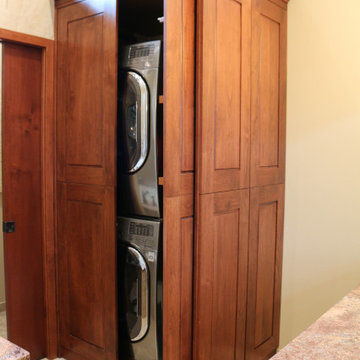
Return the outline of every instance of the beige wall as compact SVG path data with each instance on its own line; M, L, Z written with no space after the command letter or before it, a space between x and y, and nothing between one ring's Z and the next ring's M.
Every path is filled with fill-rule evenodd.
M34 1L26 0L0 0L0 28L16 31L52 39L54 38L54 0L38 0Z
M34 1L26 0L0 0L0 28L52 39L54 38L54 0L38 0ZM5 300L4 277L3 250L3 235L1 230L0 233L0 309ZM0 222L2 222L2 200L1 185L0 188ZM0 67L0 95L1 93L1 76L2 72ZM1 43L0 46L0 65L2 60L1 53ZM0 103L0 126L1 124L1 101ZM0 163L0 179L1 177L1 161Z
M360 282L360 24L359 20L360 0L291 0L289 4L288 43L288 92L286 198L281 331L281 345L284 345L298 334Z

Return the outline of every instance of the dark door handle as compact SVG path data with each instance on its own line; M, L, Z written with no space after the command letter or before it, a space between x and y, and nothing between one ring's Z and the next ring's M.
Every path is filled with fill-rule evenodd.
M3 232L6 233L14 233L15 231L15 222L3 222Z

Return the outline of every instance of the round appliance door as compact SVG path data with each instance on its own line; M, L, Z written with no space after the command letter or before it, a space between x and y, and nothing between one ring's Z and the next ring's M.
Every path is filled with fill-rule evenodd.
M123 142L122 147L124 152L122 161L127 172L132 173L137 171L143 166L149 151L149 99L149 92L145 80L137 73L133 71L128 71L120 73L120 90L121 94L120 105L120 123L119 125L122 130L122 134L121 138Z
M125 316L127 329L130 340L134 342L141 340L146 334L149 327L149 303L150 299L149 288L150 281L148 268L145 260L139 251L129 246L126 251L123 282L124 286L123 290L123 294L125 302Z

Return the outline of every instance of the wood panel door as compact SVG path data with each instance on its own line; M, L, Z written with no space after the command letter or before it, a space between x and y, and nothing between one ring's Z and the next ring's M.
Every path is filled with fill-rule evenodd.
M195 30L195 0L169 0L166 5L165 22L164 63L164 160L164 197L170 197L193 194L194 188L195 154L194 148L195 144Z
M248 298L247 335L247 360L263 360L275 353L279 340L280 307L283 236L284 206L284 185L254 188L250 190L249 259Z
M33 360L40 359L46 356L46 338L45 322L46 316L45 307L43 242L42 179L42 138L44 131L42 127L42 92L43 76L42 49L18 44L3 43L3 99L2 122L3 146L3 206L5 222L15 222L14 232L4 234L5 273L6 277L6 303L8 339L30 352Z
M193 274L194 216L194 187L195 153L194 149L195 113L195 0L167 0L165 8L164 47L164 220L164 234L163 238L164 256L163 312L164 316L163 325L163 360L190 360L192 356L192 305Z
M116 303L116 259L114 189L110 187L77 185L58 183L58 261L59 293L60 345L61 355L67 359L108 360L117 360L117 326Z
M59 181L89 184L115 185L115 168L116 158L115 143L117 84L117 45L116 14L116 0L86 0L57 9L57 177Z
M164 238L166 241L164 244L164 268L166 271L164 273L164 294L164 359L179 360L189 360L193 357L191 353L192 347L192 309L193 287L193 227L194 223L193 206L193 195L179 197L174 197L166 199L165 205L166 221L167 225L164 229Z
M252 80L251 84L252 102L251 137L251 186L259 186L284 183L285 173L286 90L286 47L287 21L286 10L269 0L254 0L252 19Z
M250 82L251 24L251 5L250 0L201 0L198 5L198 62L197 75L198 79L197 92L198 105L197 124L198 182L200 194L248 188L249 183L250 131Z
M195 288L194 321L194 350L193 359L198 360L217 360L244 359L245 349L245 330L246 308L248 235L249 190L239 190L223 193L201 195L195 253Z

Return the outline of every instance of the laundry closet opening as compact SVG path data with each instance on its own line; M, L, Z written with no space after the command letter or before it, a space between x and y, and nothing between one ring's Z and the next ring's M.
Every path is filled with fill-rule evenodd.
M163 172L163 32L164 12L163 1L155 0L123 0L118 2L118 37L119 41L118 72L117 160L117 197L118 289L119 351L123 359L162 359L162 260Z

